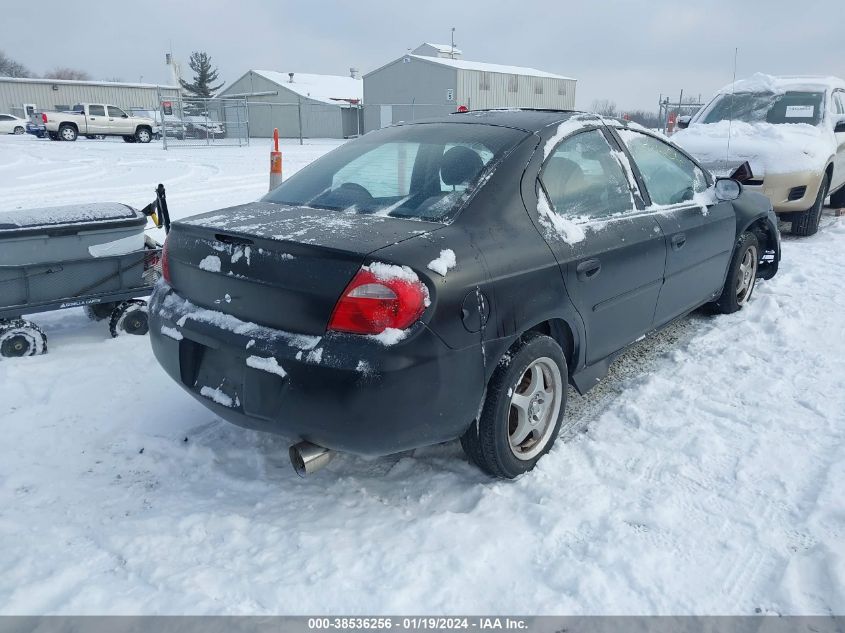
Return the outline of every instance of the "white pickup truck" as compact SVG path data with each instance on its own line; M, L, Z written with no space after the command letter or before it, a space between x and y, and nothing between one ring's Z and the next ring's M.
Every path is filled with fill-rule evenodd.
M110 104L86 104L76 104L70 111L57 112L51 111L42 113L42 119L50 138L54 140L75 141L79 135L90 137L105 136L121 136L125 142L149 143L158 127L153 119L142 117L131 116L122 109Z

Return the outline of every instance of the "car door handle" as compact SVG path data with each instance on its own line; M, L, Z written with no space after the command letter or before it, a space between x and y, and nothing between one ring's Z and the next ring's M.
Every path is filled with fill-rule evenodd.
M674 235L671 239L671 243L673 250L680 250L686 243L686 238L685 234L681 233Z
M599 260L595 259L591 259L579 263L576 268L577 278L581 281L587 281L596 277L599 273L601 269L601 264Z

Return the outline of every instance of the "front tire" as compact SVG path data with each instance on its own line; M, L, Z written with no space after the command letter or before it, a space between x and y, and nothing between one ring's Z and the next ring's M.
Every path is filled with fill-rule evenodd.
M809 236L813 235L817 232L829 186L829 179L826 173L822 179L817 197L812 207L804 212L797 214L792 222L792 233L799 236Z
M61 126L59 130L59 136L60 140L65 141L72 142L77 140L78 133L75 127L66 124Z
M146 144L152 140L152 135L151 131L147 128L139 128L135 134L135 138L137 142Z
M744 232L740 237L735 248L728 271L727 278L721 296L715 303L716 310L724 314L730 314L736 312L749 302L756 286L756 281L760 258L760 246L756 235L750 232Z
M567 395L568 373L566 359L559 345L550 337L534 332L525 335L513 346L498 365L488 386L480 418L462 436L461 443L470 460L486 472L497 477L511 479L532 470L541 457L549 451L558 435L565 411Z

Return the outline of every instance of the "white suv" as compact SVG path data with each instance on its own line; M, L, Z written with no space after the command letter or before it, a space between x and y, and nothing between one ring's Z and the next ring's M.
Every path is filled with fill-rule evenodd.
M696 157L716 175L728 175L746 160L751 165L753 176L744 185L767 195L782 220L791 222L793 234L812 235L817 231L825 199L830 194L832 207L845 207L845 81L832 77L775 77L758 74L723 89L671 139Z

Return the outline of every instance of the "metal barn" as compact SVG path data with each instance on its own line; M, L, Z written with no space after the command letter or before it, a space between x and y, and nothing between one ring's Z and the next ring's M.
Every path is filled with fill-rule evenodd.
M177 99L180 91L177 87L151 84L61 80L0 77L0 112L6 112L23 117L39 111L70 109L76 103L109 103L125 109L134 108L159 109L158 94L165 98Z
M462 105L470 109L507 108L523 107L528 108L574 109L577 79L570 78L531 68L470 61L461 58L461 51L448 45L425 43L413 51L369 73L364 76L364 130L369 131L397 121L411 120L453 112Z
M363 81L353 76L342 76L296 73L286 73L262 70L250 70L218 94L219 98L244 98L248 101L249 133L251 137L272 137L274 127L278 128L281 137L346 138L362 133L359 107L363 94Z

